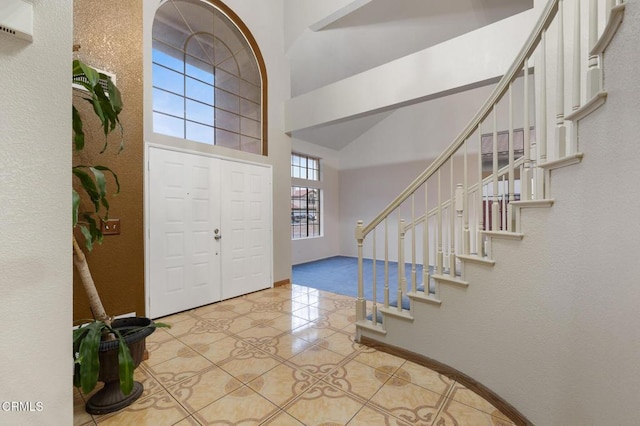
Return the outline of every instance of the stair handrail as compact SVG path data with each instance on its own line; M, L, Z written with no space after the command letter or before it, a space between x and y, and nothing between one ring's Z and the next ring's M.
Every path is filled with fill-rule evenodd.
M356 235L363 239L377 226L428 180L437 170L441 168L448 159L458 151L484 119L490 114L495 103L499 101L509 88L509 84L513 81L524 67L524 62L529 59L537 47L543 33L552 23L557 13L559 0L549 0L535 27L514 61L508 70L501 79L494 90L474 117L456 139L403 191L368 224Z

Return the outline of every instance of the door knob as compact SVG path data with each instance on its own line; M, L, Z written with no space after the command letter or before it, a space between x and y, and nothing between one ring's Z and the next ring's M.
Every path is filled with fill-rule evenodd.
M219 240L221 239L221 235L217 234L219 235L215 235L214 238L215 240Z
M214 232L215 236L214 234L214 239L216 240L220 240L221 238L221 236L219 232L219 229L215 229Z

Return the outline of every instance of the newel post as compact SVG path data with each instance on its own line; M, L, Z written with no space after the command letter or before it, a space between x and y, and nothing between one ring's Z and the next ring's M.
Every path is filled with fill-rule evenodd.
M357 321L361 321L365 320L366 314L366 301L364 298L363 266L363 246L364 234L363 232L364 228L362 220L358 220L355 232L355 237L357 242L358 260L358 295L356 303L356 317Z

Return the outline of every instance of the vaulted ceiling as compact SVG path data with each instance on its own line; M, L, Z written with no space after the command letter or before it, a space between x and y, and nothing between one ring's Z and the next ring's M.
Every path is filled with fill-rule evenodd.
M353 1L329 0L337 8L330 13L319 16L305 28L300 28L292 39L288 52L291 69L291 97L297 96L443 42L532 8L534 0L357 0ZM339 149L387 116L388 112L370 117L361 117L353 121L294 132L293 137ZM293 8L318 7L316 0L286 0L284 6Z

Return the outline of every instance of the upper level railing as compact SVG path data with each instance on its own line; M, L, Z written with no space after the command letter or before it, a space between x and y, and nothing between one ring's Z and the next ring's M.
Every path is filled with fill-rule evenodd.
M625 6L619 0L550 0L525 44L509 69L473 118L456 139L403 191L367 225L359 220L355 233L358 246L358 286L357 317L360 326L377 326L379 308L402 315L406 314L402 304L403 297L420 298L428 302L439 303L439 283L443 281L467 286L459 257L465 257L488 262L487 235L497 232L519 236L512 203L516 201L541 200L549 197L548 165L581 157L577 141L577 122L607 95L602 90L601 41L608 31L607 21L614 11ZM368 316L364 285L371 286L373 298ZM370 282L364 283L365 253L372 277ZM397 278L389 277L389 266L397 260ZM390 298L396 298L397 304L392 311ZM380 280L384 283L382 294L377 290ZM580 13L588 2L588 13ZM388 232L391 225L398 232ZM384 253L379 261L377 253Z

